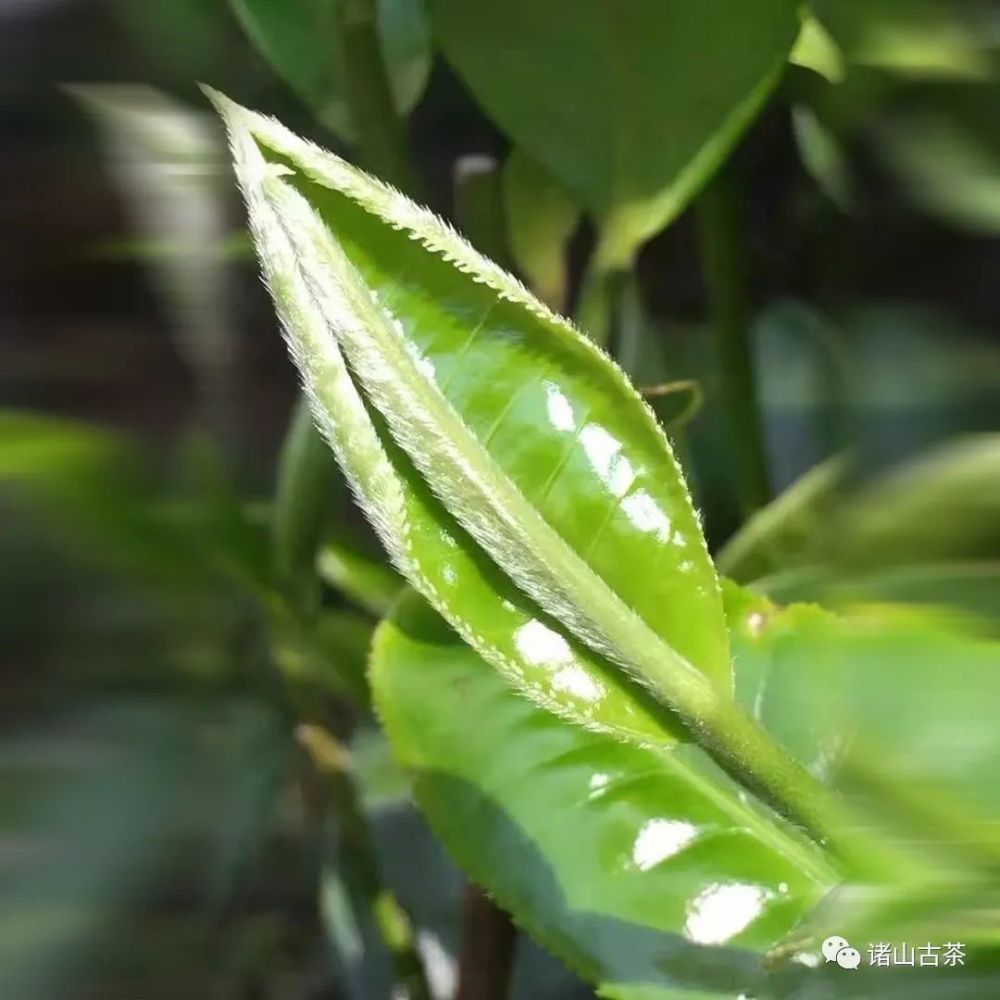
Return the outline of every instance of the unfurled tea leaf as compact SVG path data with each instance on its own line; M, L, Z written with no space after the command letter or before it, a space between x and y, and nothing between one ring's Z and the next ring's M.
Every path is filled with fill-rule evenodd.
M837 880L822 853L772 814L748 802L696 747L684 746L668 751L631 747L563 723L515 694L412 592L377 632L371 668L376 706L399 760L414 776L416 797L435 831L470 876L492 894L525 929L598 988L600 995L625 1000L666 1000L678 989L768 995L762 952L788 933Z

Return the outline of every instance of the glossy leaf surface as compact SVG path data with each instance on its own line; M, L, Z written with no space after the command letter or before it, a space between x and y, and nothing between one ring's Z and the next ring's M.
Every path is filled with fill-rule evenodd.
M664 751L627 746L562 722L514 693L412 592L377 632L371 668L376 704L398 758L414 774L416 796L435 830L469 875L490 891L524 928L598 987L602 996L643 1000L671 996L669 989L715 989L735 993L760 985L764 972L757 950L768 947L791 929L833 883L833 874L817 850L774 817L747 804L737 789L693 746Z
M722 0L624 0L610 5L602 0L514 0L501 4L469 3L465 0L431 0L428 9L438 42L486 111L521 147L554 174L600 220L614 216L613 256L626 257L673 218L715 169L758 110L779 74L799 28L794 0Z
M615 648L599 630L616 630L639 656L671 664L703 684L675 650L725 686L730 665L717 582L678 468L652 415L611 361L428 213L336 158L297 139L275 123L225 102L237 164L269 279L319 418L395 562L476 649L510 675L560 676L564 692L592 708L604 703L610 675L597 659L552 626L554 617L602 653ZM521 588L520 594L469 542L457 520ZM524 594L540 601L551 618L543 622ZM380 411L373 419L353 379ZM597 604L598 626L586 620ZM594 683L577 683L582 668Z
M235 13L254 44L325 125L343 139L351 141L354 137L346 100L338 33L342 0L230 0ZM429 33L421 0L377 0L377 26L390 85L397 110L405 113L413 107L423 92L429 74L431 57Z

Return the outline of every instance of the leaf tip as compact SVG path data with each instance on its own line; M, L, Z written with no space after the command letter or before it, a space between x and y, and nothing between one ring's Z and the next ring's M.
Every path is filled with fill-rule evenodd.
M256 115L251 110L231 99L227 95L205 83L198 83L199 88L221 117L231 136L242 132L251 133L250 122Z
M221 116L225 118L228 112L231 107L237 107L233 101L220 91L208 84L199 81L197 85L199 89L208 100L216 109Z

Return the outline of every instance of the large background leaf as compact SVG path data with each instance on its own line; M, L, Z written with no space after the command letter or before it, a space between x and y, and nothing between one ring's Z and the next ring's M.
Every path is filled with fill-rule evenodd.
M668 997L668 987L699 987L737 992L758 985L764 974L760 958L751 951L771 945L794 926L831 885L834 875L818 851L781 822L745 802L738 790L691 746L667 753L630 747L562 722L513 693L412 593L380 629L373 654L372 679L379 711L400 761L414 773L416 796L438 835L468 873L497 897L529 931L612 998Z
M1000 761L1000 745L994 721L1000 683L1000 644L957 631L947 618L873 608L842 618L812 606L796 605L770 613L758 611L751 626L733 632L739 696L804 763L825 780L836 779L839 758L853 742L860 744L880 767L890 767L897 783L928 780L948 787L950 797L963 797L985 812L994 813L1000 792L996 777Z
M514 0L501 4L469 3L465 0L430 0L429 9L435 34L446 54L489 114L516 142L560 179L597 218L623 212L620 249L626 254L672 219L721 161L775 82L796 34L798 23L794 0L620 0L614 4L599 0Z

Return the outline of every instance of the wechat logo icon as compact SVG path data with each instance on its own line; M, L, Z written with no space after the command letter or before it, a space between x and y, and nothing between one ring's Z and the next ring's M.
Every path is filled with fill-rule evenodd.
M861 958L859 951L851 947L846 939L840 936L835 935L827 938L823 943L821 950L827 963L836 962L841 968L855 970L860 966Z

